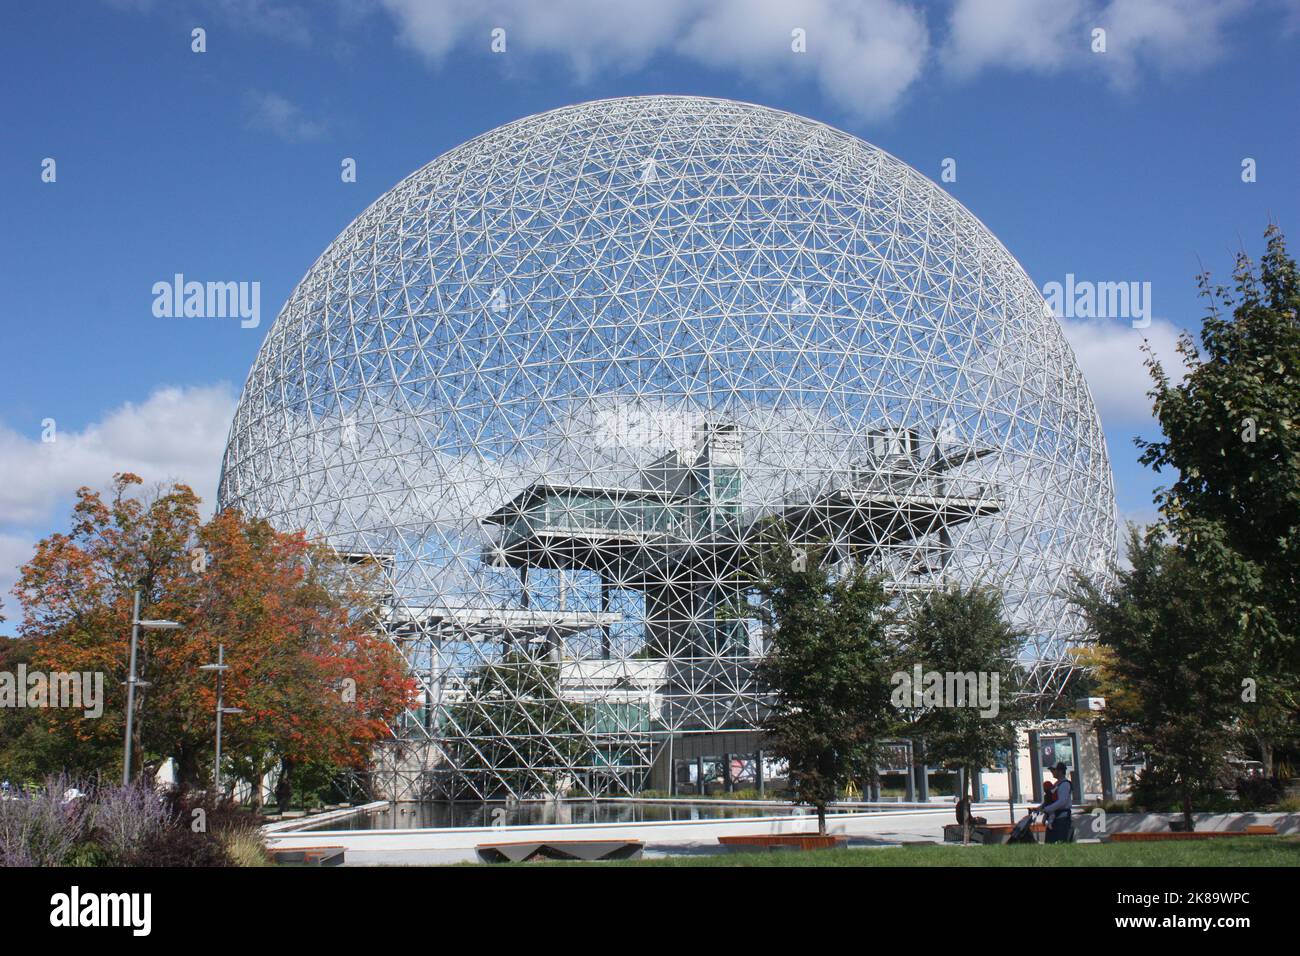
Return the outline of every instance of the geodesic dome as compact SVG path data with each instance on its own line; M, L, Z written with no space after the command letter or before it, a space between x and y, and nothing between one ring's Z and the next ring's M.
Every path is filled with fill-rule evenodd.
M1028 631L1024 654L1039 689L1058 690L1066 670L1065 650L1082 626L1064 599L1074 569L1100 573L1115 547L1111 473L1098 416L1069 347L1034 284L988 230L944 191L884 151L818 122L763 107L721 100L653 95L584 103L511 122L447 152L385 193L331 244L295 289L262 345L237 408L223 465L219 502L328 539L343 554L382 571L384 622L421 683L422 707L405 718L398 735L429 741L421 772L451 781L443 790L491 795L571 788L594 793L637 790L667 738L751 731L761 723L763 692L752 677L764 635L720 610L736 594L739 546L765 520L881 571L902 599L947 580L997 583L1014 621Z

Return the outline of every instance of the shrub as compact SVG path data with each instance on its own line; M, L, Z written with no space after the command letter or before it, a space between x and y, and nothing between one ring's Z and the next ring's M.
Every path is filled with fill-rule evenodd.
M253 817L230 799L214 801L206 794L190 792L173 792L168 795L168 805L174 817L174 827L193 834L200 820L202 824L195 835L219 849L201 848L197 840L179 840L168 846L156 845L154 850L177 857L187 851L196 854L192 860L173 863L157 863L153 865L218 866L262 866L270 863L261 840L260 831Z
M242 867L259 867L272 865L272 861L267 852L257 827L248 826L227 831L223 836L227 852L235 865Z
M1244 808L1252 809L1276 804L1282 795L1282 787L1278 779L1260 776L1240 777L1236 782L1236 790L1239 800Z
M64 862L66 866L82 868L105 867L113 866L120 862L119 858L115 858L106 848L93 840L77 844Z
M175 824L149 834L124 858L125 865L139 867L229 867L235 864L223 841L209 832L196 832L186 825Z
M177 818L173 809L147 784L138 781L126 786L101 787L94 795L94 802L89 815L94 841L104 852L108 861L122 861L152 835L177 823Z
M1131 788L1130 801L1134 809L1153 812L1180 812L1182 808L1179 783L1171 772L1163 768L1146 768L1139 773ZM1214 781L1205 781L1191 791L1195 811L1208 811L1229 810L1238 808L1235 801L1222 794Z
M86 797L65 800L64 795L72 787L70 779L61 775L48 777L43 786L0 801L0 867L60 866L68 862L78 844L84 842L87 834L86 817Z
M50 777L43 786L0 801L0 866L102 866L191 867L269 864L258 830L249 817L228 801L213 804L174 792L158 795L148 783L136 782L126 786L101 786L88 795L64 800L72 782L66 776Z

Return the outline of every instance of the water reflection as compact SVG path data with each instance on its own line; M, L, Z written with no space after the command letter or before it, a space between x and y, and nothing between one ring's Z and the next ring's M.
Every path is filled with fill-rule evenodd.
M325 830L362 830L635 822L709 820L795 815L802 811L789 805L769 806L724 806L645 803L630 801L545 801L508 804L504 802L406 803L305 828Z

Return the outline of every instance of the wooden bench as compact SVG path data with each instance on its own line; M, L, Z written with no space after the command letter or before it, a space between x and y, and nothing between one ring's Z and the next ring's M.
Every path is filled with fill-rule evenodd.
M792 850L807 851L838 847L847 845L848 837L840 835L806 833L808 834L769 834L720 836L717 841L730 851Z
M482 844L475 847L481 861L489 863L512 862L526 862L540 859L553 860L572 860L587 861L637 859L642 856L644 845L641 841L629 840L589 841L534 841Z
M1275 827L1268 825L1248 825L1244 831L1198 831L1184 832L1180 831L1132 832L1113 833L1109 838L1110 842L1141 842L1183 840L1198 840L1250 836L1274 836L1278 835Z
M997 845L1007 843L1015 825L1007 822L997 824L976 824L972 826L971 838L974 843ZM946 824L944 828L944 842L963 842L962 824ZM1046 832L1046 825L1039 823L1032 823L1030 829L1033 834L1041 834Z
M302 847L274 849L268 851L276 864L283 864L309 866L340 866L345 860L345 848L336 846L323 846L321 847Z

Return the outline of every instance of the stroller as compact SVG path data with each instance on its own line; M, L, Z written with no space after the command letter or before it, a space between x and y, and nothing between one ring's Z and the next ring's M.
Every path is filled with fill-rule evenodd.
M1015 824L1007 840L1008 844L1036 843L1037 841L1031 827L1036 820L1043 817L1042 811L1032 809L1024 817Z

